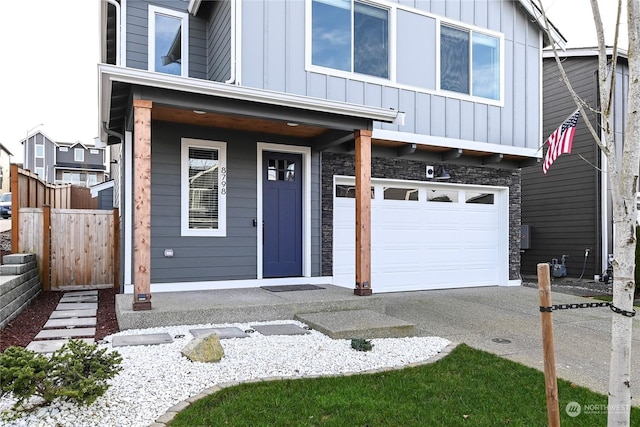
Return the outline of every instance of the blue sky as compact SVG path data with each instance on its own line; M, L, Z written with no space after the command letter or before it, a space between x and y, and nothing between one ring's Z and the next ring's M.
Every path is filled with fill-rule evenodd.
M97 109L97 64L99 60L99 13L100 0L24 0L3 2L0 17L0 34L3 69L0 75L0 142L11 150L15 156L14 161L22 161L22 148L18 142L26 137L26 131L43 122L38 128L56 141L92 143L94 137L98 136ZM595 46L596 42L589 0L544 0L549 16L569 42L569 46ZM612 32L615 13L612 0L600 0L605 27Z

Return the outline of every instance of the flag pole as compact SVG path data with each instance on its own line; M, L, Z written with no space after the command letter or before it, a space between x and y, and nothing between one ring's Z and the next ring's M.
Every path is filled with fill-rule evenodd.
M560 427L559 401L558 394L553 329L553 321L551 307L550 274L550 268L548 263L538 263L537 268L542 330L544 365L545 384L548 422L548 427Z

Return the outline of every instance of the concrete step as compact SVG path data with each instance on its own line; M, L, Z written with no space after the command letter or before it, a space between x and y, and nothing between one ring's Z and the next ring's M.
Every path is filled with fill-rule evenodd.
M51 353L59 349L70 340L64 339L62 340L51 340L37 341L33 341L27 345L26 349L39 353ZM89 344L94 344L95 340L92 338L83 338L82 340Z
M36 335L35 340L44 339L59 339L66 338L95 337L96 328L73 328L71 329L46 329L42 330Z
M77 317L95 317L97 313L97 309L86 309L84 310L56 310L50 315L50 319L76 318Z
M96 317L83 317L81 318L71 318L49 319L44 326L43 329L71 328L84 327L96 327Z
M4 255L2 259L4 265L15 264L24 264L36 261L36 254L10 254L8 255Z
M362 338L366 339L377 338L394 338L414 336L415 332L415 325L405 321L371 310L364 309L362 310L354 310L321 312L301 314L297 314L295 318L316 330L334 339L343 339Z
M18 275L26 273L37 268L37 263L34 259L34 261L20 264L15 263L13 264L6 264L0 266L0 275L6 276L11 275Z

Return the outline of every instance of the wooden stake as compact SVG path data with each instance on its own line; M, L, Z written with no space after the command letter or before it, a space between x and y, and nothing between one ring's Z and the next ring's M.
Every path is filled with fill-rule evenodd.
M354 292L355 295L364 296L370 296L372 293L371 282L371 137L372 131L362 129L355 132L355 144L356 152L355 156L356 194L356 216L355 220L356 228L356 258L355 262L356 266L355 276L356 282Z
M541 319L544 361L544 368L548 423L549 427L560 427L559 405L558 392L553 330L553 319L551 311L542 311L542 308L551 307L550 274L550 268L548 263L539 263L537 266L537 273L539 288L539 295L541 311Z

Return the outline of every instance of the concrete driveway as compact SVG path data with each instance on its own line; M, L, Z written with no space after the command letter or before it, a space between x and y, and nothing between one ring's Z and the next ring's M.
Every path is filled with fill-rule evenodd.
M398 293L385 295L386 314L414 323L416 327L416 335L439 336L484 350L543 371L543 359L538 289L523 287L491 287ZM607 308L588 308L557 311L553 312L557 370L558 376L607 395L608 385L612 311ZM640 342L640 322L637 315L634 319L632 358L632 395L636 397L634 405L640 404ZM594 300L554 292L552 304L585 302Z
M5 219L1 219L0 217L0 232L4 232L10 230L11 228L11 218Z

